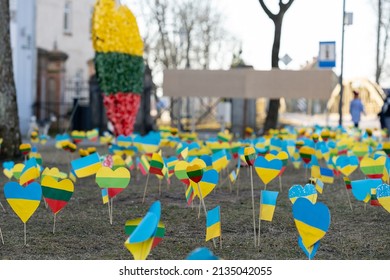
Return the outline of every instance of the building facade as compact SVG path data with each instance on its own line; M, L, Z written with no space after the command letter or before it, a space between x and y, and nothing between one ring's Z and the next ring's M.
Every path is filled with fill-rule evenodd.
M67 118L72 107L74 97L84 97L88 103L88 80L90 76L88 62L93 58L94 54L91 37L91 21L95 0L10 0L11 20L11 43L13 51L14 72L16 84L21 131L22 135L26 135L31 117L35 116L41 121L49 120L52 115L56 116L58 126L64 127L68 125L61 122Z

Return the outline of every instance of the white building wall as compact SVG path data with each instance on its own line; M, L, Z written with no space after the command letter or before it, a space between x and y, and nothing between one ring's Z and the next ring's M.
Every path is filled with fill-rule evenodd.
M13 68L16 87L20 129L24 137L27 133L32 112L32 107L35 101L36 91L36 55L35 32L35 0L31 0L27 1L23 0L10 0L11 24L10 22L11 36L11 44L13 55Z
M94 52L90 32L91 17L95 0L37 0L37 22L36 26L37 34L37 46L51 51L56 43L57 49L68 54L68 59L66 62L66 75L68 79L74 79L79 72L83 81L88 79L88 72L87 61L94 57ZM71 33L64 32L64 15L66 2L71 2Z

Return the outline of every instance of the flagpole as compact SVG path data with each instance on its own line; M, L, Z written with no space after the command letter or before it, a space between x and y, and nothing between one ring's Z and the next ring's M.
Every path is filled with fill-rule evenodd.
M3 246L4 245L4 241L1 229L1 226L0 228L0 235L2 242Z
M6 211L2 203L0 201L0 206L2 209L5 214L6 212Z
M352 212L353 210L351 202L347 188L345 188L348 200L351 210Z
M148 173L148 174L145 186L143 197L142 203L144 203L147 189L148 182L150 173Z
M253 221L254 235L254 242L256 248L256 229L255 214L254 201L254 197L253 180L252 167L250 164L250 170L251 186L252 202Z
M260 199L259 214L259 221L258 236L258 247L260 247L260 236L261 220L261 192L260 194Z
M53 235L55 233L56 219L56 212L54 215L53 231Z
M110 223L112 226L113 222L113 198L111 198L111 204L110 219Z
M282 192L282 182L281 175L279 175L279 180L280 192Z

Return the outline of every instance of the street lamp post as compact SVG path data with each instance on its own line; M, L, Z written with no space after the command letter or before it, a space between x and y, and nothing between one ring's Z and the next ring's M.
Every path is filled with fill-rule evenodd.
M342 27L342 33L341 52L341 69L339 78L340 90L339 110L339 125L342 126L342 119L343 95L343 66L344 46L344 41L345 21L345 0L343 0L343 8Z

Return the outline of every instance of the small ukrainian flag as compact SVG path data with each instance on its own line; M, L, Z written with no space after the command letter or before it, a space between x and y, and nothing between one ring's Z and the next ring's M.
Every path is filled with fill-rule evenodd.
M206 241L211 240L209 239L215 238L221 236L221 227L220 210L220 206L218 206L213 209L207 211L206 224Z
M276 203L278 195L278 191L271 191L263 190L261 191L260 202L260 212L259 219L262 220L268 221L272 221L274 213L276 207Z
M109 199L108 194L108 189L106 188L102 188L101 191L103 204L104 204L108 203Z

